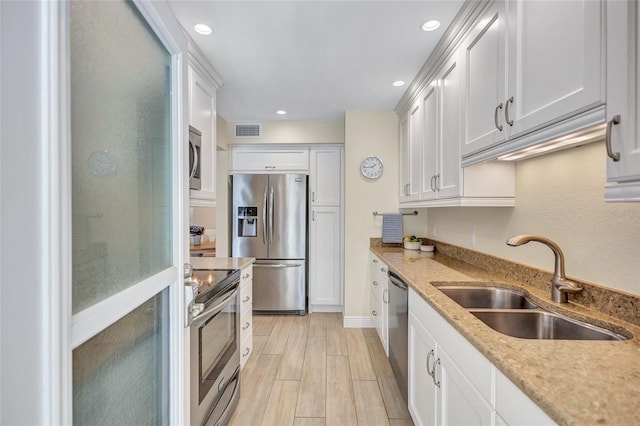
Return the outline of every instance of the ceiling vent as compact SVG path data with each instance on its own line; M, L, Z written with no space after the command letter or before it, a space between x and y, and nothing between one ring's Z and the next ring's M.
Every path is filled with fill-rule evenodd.
M235 124L235 138L257 138L261 137L261 124L249 124L244 123L240 124Z

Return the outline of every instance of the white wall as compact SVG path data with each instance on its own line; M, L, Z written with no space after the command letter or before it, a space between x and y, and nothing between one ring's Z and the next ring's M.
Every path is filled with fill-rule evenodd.
M606 154L603 142L588 145L518 162L516 166L516 208L429 208L429 236L442 241L523 263L546 270L553 270L553 254L547 247L533 242L520 247L509 247L504 242L511 236L524 233L541 234L557 242L566 254L566 275L640 295L640 203L604 203ZM469 246L469 232L472 228L476 233L476 247Z
M381 237L381 217L373 217L372 212L398 212L399 149L398 118L394 111L348 111L345 117L345 269L344 278L345 290L344 299L345 303L344 312L345 316L369 316L369 291L367 277L370 237ZM361 175L359 166L362 159L370 155L379 155L384 163L384 174L377 180L368 180ZM415 217L405 218L405 233L417 233L426 227L426 217L422 215Z

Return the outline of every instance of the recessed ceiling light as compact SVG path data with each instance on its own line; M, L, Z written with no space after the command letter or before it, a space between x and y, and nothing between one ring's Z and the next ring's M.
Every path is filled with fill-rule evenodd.
M391 84L396 87L401 87L405 85L405 82L400 80L396 81L395 81Z
M281 115L286 115L287 113L287 112L283 110L280 110L276 111L276 114Z
M198 33L202 35L208 35L212 34L213 30L208 26L204 24L198 24L194 26L194 30Z
M433 31L439 28L441 24L440 23L439 21L435 20L430 20L426 22L421 27L423 31Z

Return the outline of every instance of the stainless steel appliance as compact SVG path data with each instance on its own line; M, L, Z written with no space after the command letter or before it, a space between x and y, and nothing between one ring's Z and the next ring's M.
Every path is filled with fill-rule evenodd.
M226 425L238 403L240 388L240 353L239 294L240 270L194 270L187 282L193 291L197 283L197 293L193 303L189 304L187 320L190 326L190 389L191 401L190 412L192 425Z
M408 385L408 297L407 284L397 275L389 270L389 294L388 317L389 360L389 361L405 401L407 401Z
M189 172L190 170L189 179L189 189L200 190L201 188L201 136L201 132L192 126L189 126Z
M253 257L257 259L253 266L253 310L261 312L290 312L304 315L306 308L307 200L307 176L303 174L234 174L231 178L232 189L231 218L232 222L231 251L233 257Z

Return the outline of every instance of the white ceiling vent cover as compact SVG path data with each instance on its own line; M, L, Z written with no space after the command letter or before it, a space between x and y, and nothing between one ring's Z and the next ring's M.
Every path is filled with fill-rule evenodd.
M235 138L257 138L261 137L261 124L249 124L244 123L240 124L235 124Z

